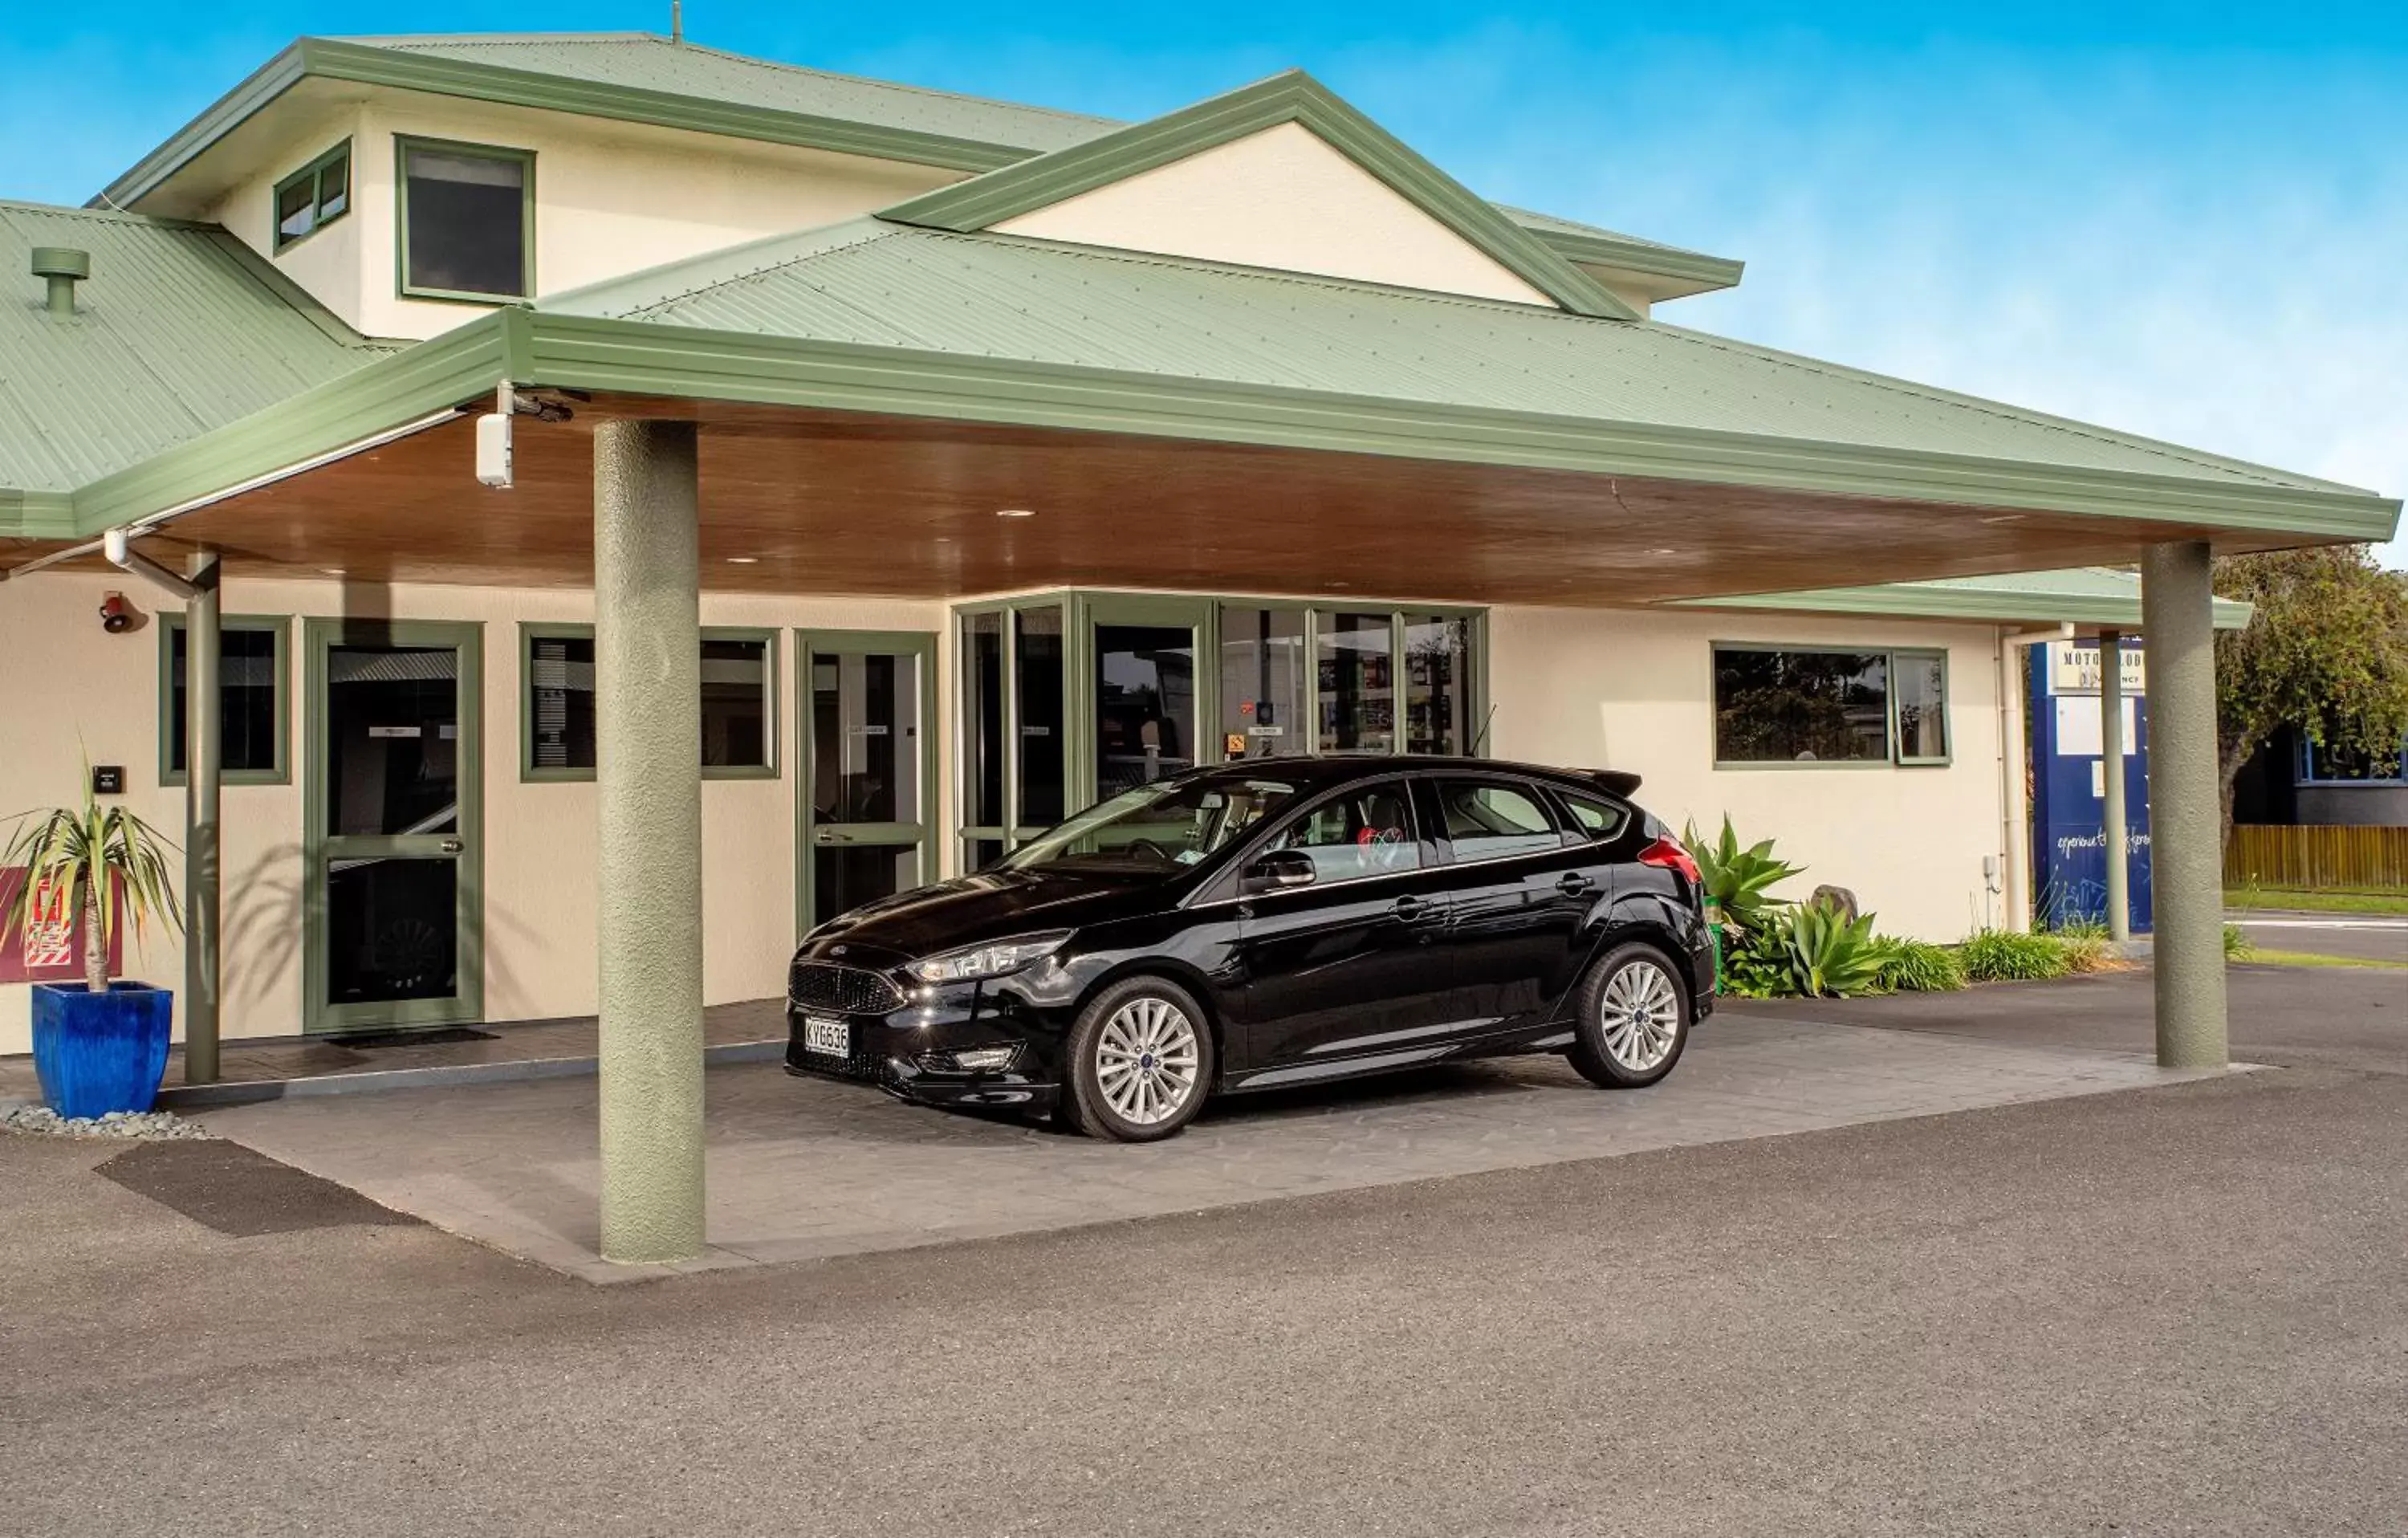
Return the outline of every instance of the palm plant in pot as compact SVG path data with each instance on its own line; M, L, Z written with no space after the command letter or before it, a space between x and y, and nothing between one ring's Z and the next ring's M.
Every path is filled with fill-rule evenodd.
M62 808L24 813L0 859L0 869L22 866L26 872L0 914L0 944L11 943L48 917L40 909L45 895L64 893L64 913L82 922L84 982L37 984L33 987L32 1017L36 1066L46 1101L59 1115L73 1118L150 1110L165 1071L172 1027L172 992L142 983L110 981L110 948L119 925L130 917L138 937L153 916L178 930L183 920L169 874L167 852L176 847L124 807L102 807L88 789L80 811Z

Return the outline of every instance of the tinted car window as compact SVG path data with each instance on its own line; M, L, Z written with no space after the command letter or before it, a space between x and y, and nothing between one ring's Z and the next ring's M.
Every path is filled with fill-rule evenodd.
M1441 779L1436 788L1445 818L1447 834L1458 860L1474 860L1561 847L1562 841L1552 820L1531 790L1500 783Z
M1405 788L1401 782L1383 782L1348 791L1317 805L1272 837L1268 849L1304 852L1314 863L1317 882L1323 884L1415 870L1421 864L1421 847L1415 836Z
M1607 839L1621 831L1629 817L1627 810L1604 799L1559 789L1557 793L1573 816L1579 831L1592 841Z

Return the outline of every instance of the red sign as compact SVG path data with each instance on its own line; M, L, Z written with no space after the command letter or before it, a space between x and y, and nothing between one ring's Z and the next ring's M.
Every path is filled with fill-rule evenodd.
M82 981L86 926L80 913L69 913L68 891L63 884L45 883L38 888L26 924L0 937L0 983ZM8 911L27 875L26 867L0 868L0 913ZM113 927L108 946L108 967L112 977L122 972L124 927L122 921Z

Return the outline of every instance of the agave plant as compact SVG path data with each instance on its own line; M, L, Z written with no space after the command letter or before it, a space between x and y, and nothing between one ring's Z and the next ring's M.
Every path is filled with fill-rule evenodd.
M71 912L80 914L85 926L84 970L87 985L93 994L108 991L108 955L121 910L133 920L137 937L154 913L172 928L181 928L182 916L170 876L166 852L176 847L137 815L122 807L102 808L88 788L81 812L62 808L22 814L5 852L0 852L0 868L25 866L26 875L0 913L0 943L5 943L35 920L36 898L44 888L67 890Z
M1769 897L1769 888L1788 878L1801 873L1804 868L1780 860L1772 855L1773 842L1768 840L1742 848L1728 815L1725 814L1718 840L1701 839L1693 822L1684 827L1682 841L1699 869L1704 897L1718 904L1726 920L1752 932L1761 927L1766 908L1778 900Z
M1807 997L1848 997L1880 989L1886 949L1873 935L1874 914L1850 918L1835 902L1818 901L1799 906L1789 915L1788 936L1791 979L1798 993Z

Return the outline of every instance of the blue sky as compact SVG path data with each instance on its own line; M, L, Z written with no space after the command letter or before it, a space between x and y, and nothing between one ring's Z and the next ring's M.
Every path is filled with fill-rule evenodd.
M824 67L1126 117L1155 112L1301 64L1484 194L1748 261L1741 290L1667 306L1662 318L2379 489L2408 494L2408 5L2063 4L1767 6L1734 0L1690 22L1670 7L1283 5L794 7L691 0L687 34L699 42ZM294 36L522 28L666 30L669 0L541 9L491 3L270 3L231 7L154 4L59 8L0 39L0 195L79 203ZM2407 539L2386 555L2408 568Z

